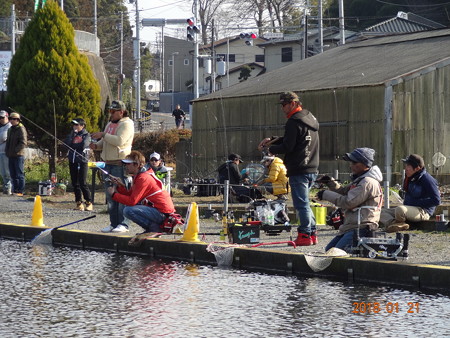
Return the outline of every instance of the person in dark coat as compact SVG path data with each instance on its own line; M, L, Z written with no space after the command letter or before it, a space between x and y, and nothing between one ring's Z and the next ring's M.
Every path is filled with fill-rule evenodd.
M319 123L313 114L307 110L302 108L302 105L297 94L293 92L285 92L280 95L279 101L281 108L287 119L284 136L280 137L265 138L259 144L258 149L266 153L275 155L280 154L285 154L284 161L287 170L293 203L298 215L300 219L300 225L298 228L298 236L294 243L298 246L307 246L317 243L316 221L310 207L309 196L310 189L316 179L318 173L319 159Z
M11 128L8 128L5 152L9 162L9 168L13 192L17 196L23 196L25 188L25 176L24 171L25 151L27 144L27 133L26 129L22 123L20 114L13 112L10 116Z
M74 189L76 206L75 210L82 210L93 211L93 206L91 197L91 193L87 184L88 163L89 155L89 146L92 138L85 128L86 124L84 119L80 118L76 118L71 122L73 130L66 138L64 142L68 147L68 154L69 166L72 184ZM83 203L83 197L85 201L85 206Z
M179 129L182 127L183 127L183 120L184 120L186 115L184 111L181 108L179 103L173 111L172 116L175 118L176 128Z
M434 213L436 208L441 202L440 194L437 181L426 171L423 158L417 154L410 154L407 158L403 159L405 170L405 178L403 184L402 190L404 194L404 198L403 205L394 208L382 209L380 223L386 226L386 232L393 232L403 231L409 229L409 224L406 222L418 222L428 220Z

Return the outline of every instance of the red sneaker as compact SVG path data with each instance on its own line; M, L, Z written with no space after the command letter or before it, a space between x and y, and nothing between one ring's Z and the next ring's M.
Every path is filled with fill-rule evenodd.
M309 246L313 244L312 240L310 235L302 233L298 233L298 237L296 238L294 242L296 246ZM289 245L293 246L290 244L289 244Z
M318 243L317 231L315 231L311 233L311 237L312 243L313 245L317 245Z

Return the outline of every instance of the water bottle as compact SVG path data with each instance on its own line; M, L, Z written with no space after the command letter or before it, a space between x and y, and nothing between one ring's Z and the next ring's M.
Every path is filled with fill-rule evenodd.
M274 211L270 208L267 212L266 221L269 226L274 226L275 224L274 215Z

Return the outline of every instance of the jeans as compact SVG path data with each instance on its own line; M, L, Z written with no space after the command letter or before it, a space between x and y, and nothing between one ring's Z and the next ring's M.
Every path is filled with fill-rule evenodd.
M24 193L25 186L24 163L24 157L22 156L19 156L15 157L9 157L9 168L13 190L14 193Z
M86 181L87 179L88 167L87 163L69 163L70 174L73 188L74 188L75 200L77 202L82 202L82 198L83 196L86 202L91 202L91 194L88 186Z
M123 213L124 205L112 200L112 196L107 192L107 188L111 185L111 183L104 174L105 184L106 198L108 206L108 211L110 218L110 224L112 227L116 227L120 224L128 227L128 223L129 221L125 219ZM108 172L110 175L121 178L123 182L125 182L124 171L123 166L119 165L114 165L106 164L104 170Z
M11 178L9 168L9 162L8 158L5 153L0 153L0 175L2 176L3 182L3 192L6 192L11 191Z
M125 206L123 213L125 217L134 222L143 228L147 232L161 232L160 226L165 219L165 215L157 210L157 209L152 207L141 205L134 206Z
M325 252L334 247L345 251L348 253L351 253L351 249L353 242L353 236L356 229L354 230L348 231L341 235L339 235L333 238L326 247ZM360 237L368 237L369 233L370 233L369 229L360 229L359 231Z
M310 234L316 231L316 221L313 213L310 207L309 196L310 189L316 179L317 174L302 174L300 175L290 176L289 179L294 208L296 209L298 216L300 220L300 224L298 228L298 233Z

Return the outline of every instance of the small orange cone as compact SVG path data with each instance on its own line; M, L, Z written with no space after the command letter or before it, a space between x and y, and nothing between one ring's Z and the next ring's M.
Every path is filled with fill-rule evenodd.
M188 209L187 216L187 226L181 239L181 241L196 242L202 242L198 239L199 225L199 220L198 207L196 203L197 202L192 202Z
M34 202L34 206L31 223L32 226L44 226L43 219L43 214L42 207L41 196L39 195L38 194L35 198Z

